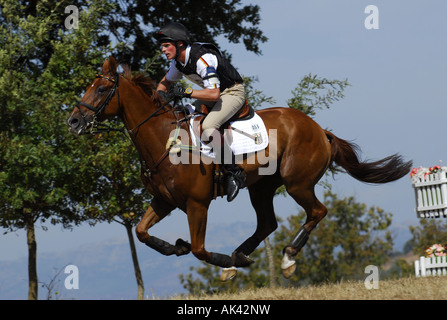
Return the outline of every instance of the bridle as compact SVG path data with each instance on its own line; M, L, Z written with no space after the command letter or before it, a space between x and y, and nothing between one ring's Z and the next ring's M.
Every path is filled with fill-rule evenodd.
M87 128L90 127L90 133L94 135L105 132L116 131L122 132L124 135L126 131L125 128L113 128L99 121L98 122L98 117L105 109L116 92L118 101L118 108L120 108L119 90L118 89L120 75L117 72L115 78L109 77L102 74L97 74L95 78L102 78L112 82L113 85L108 94L99 107L93 106L82 101L80 101L75 105L78 109L82 117L87 124ZM144 120L139 124L126 132L133 134L133 131L141 126L155 116L156 116L158 112L171 103L176 98L172 98L164 104L163 104L156 110ZM86 116L81 110L80 106L86 107L88 109L94 112L92 121L87 122ZM174 105L176 104L174 101Z
M118 89L120 75L117 72L115 78L109 77L102 74L97 74L95 78L102 78L112 82L113 84L106 97L98 107L93 106L82 101L80 101L75 105L78 109L82 117L90 129L90 134L96 134L104 132L113 131L117 131L124 132L123 129L119 129L113 128L98 121L98 117L105 109L116 92L118 101L118 108L120 108L119 90ZM80 105L94 112L92 121L87 122L86 116L81 110Z

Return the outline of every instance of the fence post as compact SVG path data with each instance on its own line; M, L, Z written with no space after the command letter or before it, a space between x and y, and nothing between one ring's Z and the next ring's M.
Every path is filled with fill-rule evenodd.
M421 272L421 276L424 277L426 276L425 259L425 257L420 257L420 264Z
M415 275L416 277L420 277L420 265L419 260L417 260L414 262L415 270Z

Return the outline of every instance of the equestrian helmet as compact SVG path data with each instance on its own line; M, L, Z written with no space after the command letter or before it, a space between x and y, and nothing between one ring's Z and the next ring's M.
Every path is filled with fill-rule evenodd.
M181 41L186 44L190 43L189 32L184 25L180 24L182 23L171 22L162 27L157 33L156 31L155 37L159 43L168 42L176 42Z

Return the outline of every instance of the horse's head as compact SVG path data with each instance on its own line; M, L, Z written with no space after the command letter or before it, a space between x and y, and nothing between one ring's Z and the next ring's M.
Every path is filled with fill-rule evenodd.
M93 82L88 87L82 99L76 106L67 120L70 132L79 135L88 133L88 128L95 126L96 122L105 120L105 119L118 114L120 106L118 88L119 80L119 76L117 72L117 65L115 60L111 55L104 63L100 74L98 74Z

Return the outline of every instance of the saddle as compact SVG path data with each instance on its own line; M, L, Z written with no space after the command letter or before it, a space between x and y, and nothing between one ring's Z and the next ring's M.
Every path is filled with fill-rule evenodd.
M231 134L231 123L235 121L240 121L247 120L253 118L255 113L253 108L245 101L244 105L242 106L240 110L236 112L236 114L231 117L227 122L223 124L219 130L223 134L227 128L227 134ZM195 133L200 137L202 136L202 124L204 119L209 113L212 110L204 104L200 105L200 110L196 111L199 115L196 115L191 123L193 127Z
M231 124L236 121L248 120L255 117L255 110L245 101L242 107L219 129L222 135L222 140L224 132L230 144L233 139L232 131L231 129L237 130L239 132L236 128L232 128ZM188 111L182 110L186 116L183 121L189 121L191 133L197 137L202 137L202 125L204 118L212 111L206 105L202 104L199 110L192 111L190 108ZM226 188L225 169L219 164L215 164L214 169L213 190L214 200L218 197L223 197L226 193ZM209 143L209 141L201 141L204 143Z
M231 127L231 123L235 121L239 121L246 120L253 118L255 114L253 108L245 101L244 105L219 129L222 135L222 140L225 129L229 129L226 132L230 141L232 140ZM226 182L224 178L224 173L220 164L216 164L214 170L213 186L213 190L214 200L218 197L223 197L226 193ZM191 123L193 130L200 138L202 134L202 125L204 118L210 113L210 108L203 104L200 106L200 110L196 111L199 115L196 115Z

